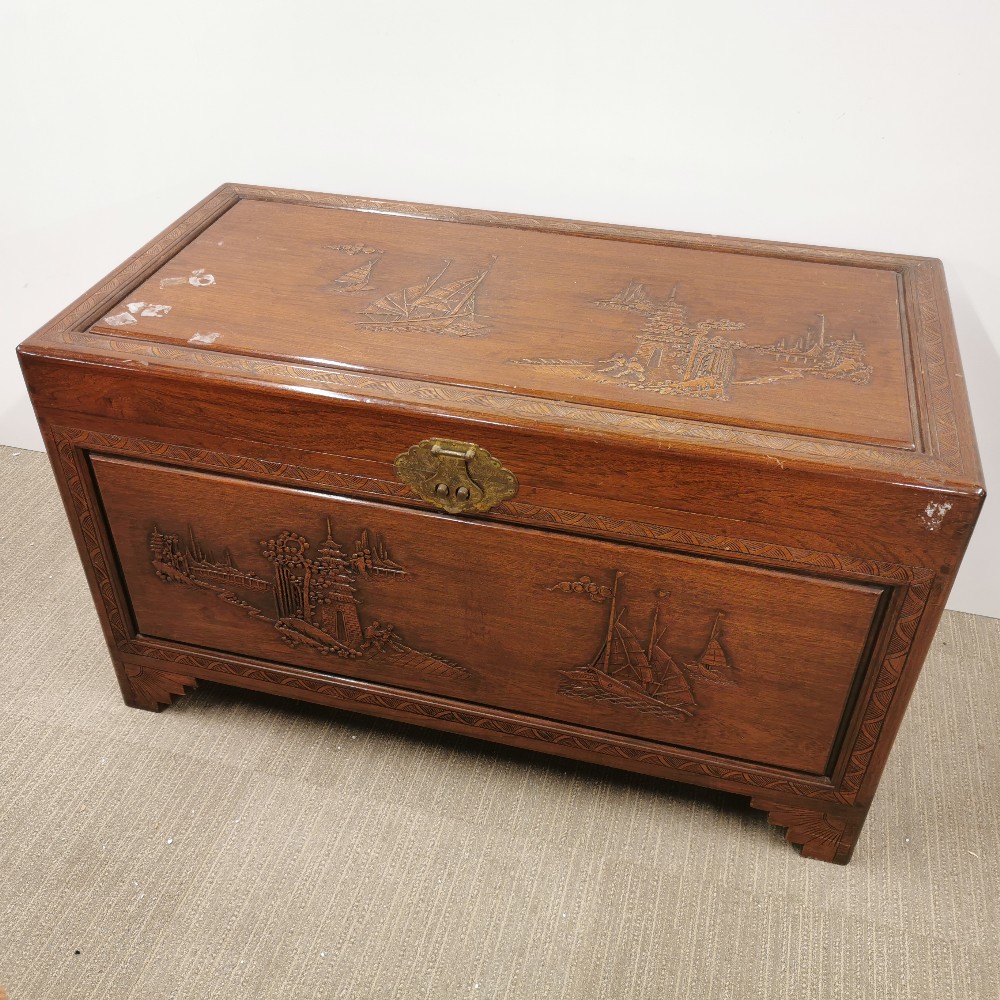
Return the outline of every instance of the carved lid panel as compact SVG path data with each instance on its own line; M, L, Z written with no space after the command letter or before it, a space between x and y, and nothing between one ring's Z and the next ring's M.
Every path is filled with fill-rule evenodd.
M368 372L441 386L492 389L536 401L557 400L639 414L657 414L904 450L915 449L916 402L909 384L903 303L898 270L860 259L851 265L769 254L767 244L735 252L518 226L516 217L457 222L342 207L291 204L247 198L237 202L98 319L91 332L222 354L297 362L349 373Z

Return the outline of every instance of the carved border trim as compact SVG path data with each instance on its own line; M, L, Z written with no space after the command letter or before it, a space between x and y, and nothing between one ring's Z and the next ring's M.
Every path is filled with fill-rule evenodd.
M502 212L337 194L330 194L251 185L235 184L231 189L240 199L295 204L380 214L403 215L423 220L540 231L692 249L729 252L794 260L896 270L912 262L912 258L892 254L693 233L624 225L515 214Z
M466 412L539 420L561 426L571 424L606 432L638 432L653 440L719 445L756 454L761 452L811 460L832 460L882 471L901 472L938 479L948 468L939 458L897 449L847 443L775 432L736 428L729 425L636 412L465 387L266 360L253 357L72 330L52 331L51 340L61 344L109 351L132 358L176 362L189 367L231 373L258 378L274 378L323 385L337 390L437 407L441 404Z
M414 696L389 690L372 690L369 681L364 688L333 676L310 673L291 667L274 667L258 661L246 662L219 655L198 653L162 642L138 638L121 645L122 653L161 660L185 667L202 675L211 674L245 678L311 692L334 700L400 712L583 751L621 760L657 766L677 772L679 776L695 775L749 786L748 792L754 788L824 800L835 800L835 790L818 782L774 775L761 768L709 762L692 754L627 741L627 737L595 737L576 731L568 724L521 721L515 717L497 718L497 711L437 702L436 696Z
M65 481L67 486L103 605L107 622L115 642L120 644L129 639L131 634L126 625L126 617L118 602L116 590L105 559L94 514L87 492L84 476L89 480L89 474L83 472L79 463L83 459L74 442L66 433L54 432L54 438Z
M905 596L850 754L845 776L836 790L796 784L795 794L825 797L848 804L854 803L864 778L930 594L934 573L928 569L674 528L507 501L495 508L493 514L506 514L521 523L587 528L623 538L641 538L841 573L848 573L906 587ZM413 496L403 484L173 444L82 429L53 428L55 436L115 638L123 652L140 652L126 630L104 559L94 521L75 456L79 447L181 463L185 465L268 477L299 486L305 485L404 501ZM732 765L724 767L667 754L664 758L686 762L663 766L763 787L785 787L778 785L759 786L759 773ZM616 744L591 739L590 751L620 757L628 755ZM160 651L142 654L170 660L176 651L146 642L143 647ZM429 710L422 702L401 700L399 710L427 714ZM307 686L279 670L267 679L300 687ZM216 658L197 660L175 659L180 663L230 663ZM355 689L346 685L343 698L357 701ZM191 657L196 654L179 651L176 656ZM239 673L225 666L223 672ZM323 678L316 683L332 683Z
M490 513L490 520L499 515L519 523L569 527L600 532L625 539L642 539L714 551L795 566L805 566L838 573L848 573L892 583L931 579L931 570L835 553L667 526L591 513L565 510L510 500L498 504ZM320 487L345 492L390 499L419 502L422 509L428 509L407 485L395 480L386 480L237 455L206 449L96 431L58 427L53 430L64 440L76 446L123 453L136 457L165 461L257 476L265 476L300 487Z
M588 513L562 510L512 501L508 501L495 507L493 513L506 514L518 522L579 528L597 531L625 539L644 539L703 550L709 549L722 553L793 566L802 566L878 579L890 583L903 583L924 575L930 576L930 571L904 565L744 538L716 535L691 529L685 529Z
M844 775L838 786L838 799L848 805L856 799L878 741L881 729L892 702L906 661L930 594L933 577L921 577L908 586L883 660L881 664L858 731Z
M928 395L933 401L935 420L930 422L928 428L933 438L932 450L948 461L959 458L962 452L952 381L949 377L942 327L942 320L935 290L935 275L929 267L921 267L916 270L916 279L914 283L916 311L924 335L919 342Z

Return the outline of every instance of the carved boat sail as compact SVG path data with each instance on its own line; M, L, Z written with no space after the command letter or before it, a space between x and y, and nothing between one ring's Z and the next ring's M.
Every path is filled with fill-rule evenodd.
M647 656L654 678L655 690L649 691L655 696L672 704L683 706L692 711L698 706L690 684L682 669L661 644L665 629L657 633L657 622L659 614L659 607L657 603L650 632L649 647Z
M368 284L373 268L380 258L377 257L341 275L326 286L327 290L339 293L350 293L368 290L373 286Z
M487 329L475 319L475 294L495 262L495 257L489 267L472 276L444 284L439 283L451 265L451 261L435 276L422 285L411 286L385 296L375 302L365 310L363 324L377 330L408 330L444 333L456 336L473 336Z
M586 667L564 672L570 681L613 703L659 714L691 716L696 704L690 685L675 661L660 645L661 634L656 633L658 609L654 617L647 648L643 647L635 635L622 621L627 609L622 609L616 617L618 574L613 588L607 636L596 656Z
M654 307L654 303L646 292L643 283L633 280L609 299L600 300L596 303L603 308L622 310L633 310L643 312L648 312Z
M730 662L727 654L721 642L723 612L718 612L710 637L698 658L685 665L689 673L697 679L722 684L735 684L734 666Z
M356 542L353 559L357 572L379 574L404 576L406 572L400 564L391 559L384 542L377 534L369 533L368 529L362 529L361 533Z

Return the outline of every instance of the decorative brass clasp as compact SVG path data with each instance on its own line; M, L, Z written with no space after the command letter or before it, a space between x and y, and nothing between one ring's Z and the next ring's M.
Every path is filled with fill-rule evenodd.
M411 447L395 460L394 467L397 477L407 484L424 500L450 513L484 512L517 494L518 484L516 477L484 449L473 443L441 439L429 439Z

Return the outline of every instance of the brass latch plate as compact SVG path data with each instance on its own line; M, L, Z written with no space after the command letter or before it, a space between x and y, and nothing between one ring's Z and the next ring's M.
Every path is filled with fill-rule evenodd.
M411 447L395 460L394 467L397 477L407 484L424 500L449 513L485 512L518 492L517 478L487 451L473 443L442 439L429 439Z

